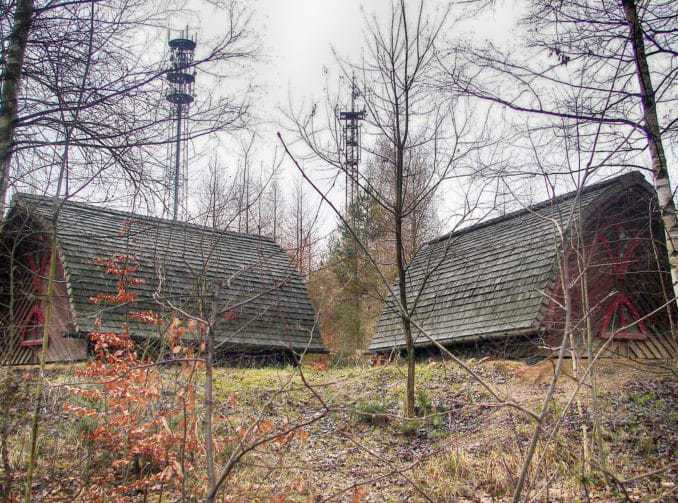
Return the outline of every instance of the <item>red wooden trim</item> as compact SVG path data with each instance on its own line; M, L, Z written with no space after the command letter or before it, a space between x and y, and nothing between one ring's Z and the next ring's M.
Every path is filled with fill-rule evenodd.
M598 242L606 251L615 273L618 278L622 281L628 271L629 267L638 247L641 245L641 230L633 237L624 238L622 243L622 236L623 227L620 223L612 226L613 231L617 238L614 251L610 241L604 231L599 231L596 235L594 242ZM626 246L622 250L622 244Z
M598 337L602 339L627 340L635 340L642 341L647 339L647 336L641 333L636 333L626 332L622 331L617 333L611 332L598 333Z
M23 347L35 347L42 346L42 339L29 339L27 340L21 340L20 345Z
M20 334L20 345L23 347L37 347L42 346L43 340L42 332L38 338L34 333L39 326L44 328L45 318L42 306L42 301L39 299L34 302L24 319L23 327ZM44 252L44 249L40 249L39 254L27 254L25 259L30 272L32 273L31 284L34 294L39 297L45 294L46 290L46 279L50 263L50 255Z
M43 326L45 320L43 311L39 303L35 303L25 319L21 333L20 341L20 345L24 347L30 347L41 346L43 341L43 337L37 338L30 338L30 333L34 328Z
M27 255L26 260L27 264L32 274L32 277L31 281L33 289L37 295L41 295L45 293L45 279L48 273L50 257L47 253L43 253L40 258L40 264L38 265L33 255Z
M608 307L600 329L598 333L598 337L606 339L613 337L617 340L645 340L648 336L648 332L643 319L636 324L640 333L632 332L628 330L624 330L615 334L610 328L610 323L615 313L618 312L621 326L625 326L641 318L639 311L630 299L623 293L618 293ZM625 306L634 318L628 321L620 307Z

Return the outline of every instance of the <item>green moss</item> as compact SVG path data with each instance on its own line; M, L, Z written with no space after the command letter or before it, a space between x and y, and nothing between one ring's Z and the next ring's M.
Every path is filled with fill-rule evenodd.
M393 404L383 401L374 401L367 400L357 403L355 409L354 416L357 421L378 426L383 426L389 423L390 419L389 411Z
M416 435L423 425L423 423L420 419L414 418L404 419L399 423L398 427L398 431L402 434L406 436L412 436Z
M651 392L636 392L631 394L629 398L637 405L643 407L647 406L654 402L657 398L655 394Z

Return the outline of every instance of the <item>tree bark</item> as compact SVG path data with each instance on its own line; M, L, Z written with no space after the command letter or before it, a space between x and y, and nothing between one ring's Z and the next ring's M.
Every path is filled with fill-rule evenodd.
M629 37L633 50L637 76L639 84L644 123L644 129L652 162L652 168L654 183L658 198L660 214L664 224L667 250L670 264L674 295L678 300L678 251L674 244L678 239L678 217L672 193L666 158L664 151L656 108L656 101L644 43L643 31L639 20L635 0L622 0L622 4L629 30Z
M12 419L10 415L10 405L14 400L14 395L19 391L19 384L18 375L12 370L0 376L0 387L2 388L3 398L0 404L0 459L4 474L4 480L0 484L0 502L5 503L12 503L11 495L11 491L14 475L9 455L9 439L11 434L16 428L16 423L12 425Z
M40 368L31 425L31 431L29 459L26 474L24 497L24 503L30 503L32 498L32 485L34 473L38 461L37 442L38 434L45 383L45 378L44 373L49 340L49 332L52 322L55 283L57 279L57 267L58 255L56 233L56 218L55 216L50 243L50 257L47 290L46 295L43 301L45 305L45 317L43 325L43 336L39 362Z
M404 311L401 315L401 321L405 337L407 357L407 381L405 403L405 416L410 418L415 416L414 404L415 398L415 351L407 300L406 277L406 266L404 254L403 225L403 170L403 150L399 145L396 155L396 175L395 214L394 218L395 224L395 234L396 256L399 284L399 294L400 302Z
M22 71L27 42L33 19L34 7L34 0L18 0L15 9L12 28L9 37L9 45L7 51L7 59L2 75L2 108L0 112L0 222L4 213L5 200L9 182L9 175L15 125L17 114L18 102L17 98L22 75Z
M213 405L213 365L214 355L213 332L213 324L211 323L207 330L206 343L206 347L205 384L205 444L207 463L208 484L210 493L214 490L215 482L214 453L214 448L212 427Z

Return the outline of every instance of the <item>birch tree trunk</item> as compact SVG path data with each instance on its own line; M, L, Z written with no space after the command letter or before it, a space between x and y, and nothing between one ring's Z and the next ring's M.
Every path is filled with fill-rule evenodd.
M622 4L629 30L629 37L633 50L637 76L639 83L645 133L652 162L652 169L655 187L658 197L660 213L663 221L666 234L666 243L669 259L672 279L674 296L678 299L678 251L674 245L674 241L678 236L678 219L672 193L666 158L663 147L660 128L656 110L656 99L646 54L642 29L639 19L635 0L622 0Z
M34 6L33 0L17 0L12 27L9 37L9 45L7 51L7 57L1 80L2 84L2 100L0 112L0 223L3 217L5 201L9 180L10 165L15 124L17 114L18 92L21 81L24 58L29 34L33 20Z

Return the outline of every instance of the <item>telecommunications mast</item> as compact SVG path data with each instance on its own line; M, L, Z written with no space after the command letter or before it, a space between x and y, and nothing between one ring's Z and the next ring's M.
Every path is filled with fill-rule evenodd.
M359 165L361 157L361 123L366 117L366 109L356 110L356 99L360 97L360 92L356 84L355 75L353 75L351 83L351 91L350 110L346 111L340 111L338 115L338 119L342 123L342 143L345 168L345 176L346 180L345 191L345 211L348 217L349 208L351 208L358 194L359 184Z
M174 145L170 152L165 182L166 189L165 200L165 207L171 214L173 220L177 220L180 207L183 203L185 209L187 190L187 165L188 129L187 125L189 108L194 99L193 90L195 78L194 55L196 44L195 36L190 35L187 28L179 32L177 37L170 36L168 42L170 51L169 56L170 65L166 75L169 86L165 99L170 103L170 113L176 128L171 134L174 134Z

